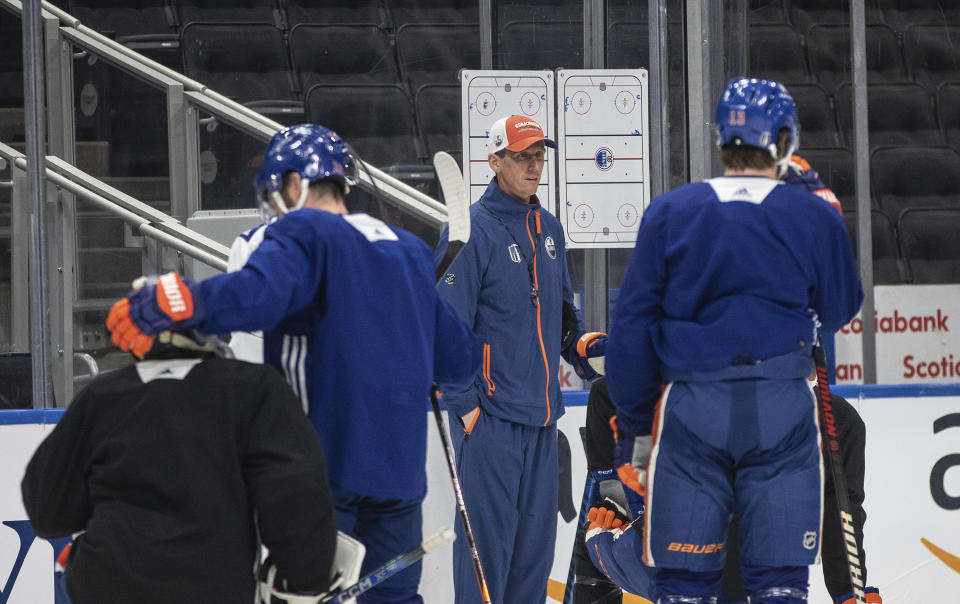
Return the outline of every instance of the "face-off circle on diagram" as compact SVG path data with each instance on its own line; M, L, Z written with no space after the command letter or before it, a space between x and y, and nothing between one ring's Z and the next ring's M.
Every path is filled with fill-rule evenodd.
M634 95L627 91L620 91L615 98L615 104L617 111L624 115L632 112L636 106L636 99Z
M574 220L580 228L585 228L591 225L594 219L595 214L590 205L586 204L580 204L575 209L573 214Z
M630 203L625 203L618 208L617 216L619 221L623 226L628 228L633 226L637 221L639 217L639 213L634 205Z
M482 92L476 97L475 106L476 110L482 115L487 116L492 114L495 110L497 104L496 99L490 92Z
M599 170L604 171L608 171L613 167L614 161L614 157L612 151L606 147L600 147L595 153L595 163Z
M571 107L575 113L582 115L588 112L592 104L592 100L589 94L584 91L576 91L571 98L570 103Z
M521 109L526 115L531 116L535 115L539 111L541 104L540 96L532 92L528 92L521 96L520 105Z

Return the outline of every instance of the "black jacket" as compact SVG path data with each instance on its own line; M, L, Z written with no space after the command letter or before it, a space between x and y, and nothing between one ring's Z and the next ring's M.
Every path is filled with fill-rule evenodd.
M30 461L22 485L24 503L35 532L50 539L86 530L75 542L67 568L68 591L75 604L123 602L153 603L190 602L223 603L252 602L255 588L254 565L258 553L257 527L277 566L295 590L318 591L327 589L337 530L321 445L292 391L273 367L216 358L146 361L96 378L73 402Z

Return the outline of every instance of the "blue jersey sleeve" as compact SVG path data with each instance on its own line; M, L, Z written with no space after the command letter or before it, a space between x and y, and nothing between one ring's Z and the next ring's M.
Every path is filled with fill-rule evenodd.
M826 209L818 232L816 251L811 263L816 272L812 297L813 308L817 313L823 331L833 333L840 329L855 317L863 301L863 291L850 239L840 215L831 209Z
M586 544L591 560L597 569L601 570L609 579L631 594L647 598L651 596L651 580L655 570L643 564L641 556L642 548L642 534L629 526L625 531L619 533L615 531L600 531L587 540Z
M480 368L481 358L480 344L475 335L459 317L453 307L442 298L437 298L435 321L434 376L435 380L444 393L471 386L474 378Z
M241 330L271 329L287 316L311 303L323 276L326 239L300 212L293 212L265 230L263 243L253 252L247 262L239 271L213 277L197 284L192 290L195 296L199 295L204 318L198 328L205 333L224 333Z
M641 221L635 246L618 298L612 319L606 351L605 366L608 390L617 409L618 425L625 434L634 435L649 434L652 426L653 410L661 390L660 362L654 348L652 330L663 315L661 302L666 282L666 272L663 259L662 223L653 204Z

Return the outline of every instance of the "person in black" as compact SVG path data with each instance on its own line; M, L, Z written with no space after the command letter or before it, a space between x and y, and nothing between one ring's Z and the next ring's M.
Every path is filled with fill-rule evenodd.
M275 368L220 357L222 345L185 330L162 332L139 363L96 377L72 402L51 434L42 442L29 463L21 486L24 504L33 529L40 537L53 538L83 531L74 541L66 571L67 589L74 604L205 602L229 604L254 601L256 589L255 565L259 557L261 539L286 582L287 591L314 594L328 590L337 540L337 527L322 447L292 390Z
M864 498L865 452L866 429L863 421L853 406L835 393L830 393L842 454L847 487L851 506L864 583L867 579L866 557L863 547L863 527L867 517L863 507ZM853 596L849 578L837 500L832 474L826 470L825 476L822 560L824 581L830 596L839 604L853 603ZM615 437L611 421L616 411L606 387L605 379L601 377L592 384L587 404L585 450L588 472L596 472L612 468ZM577 540L574 547L576 580L574 584L573 604L610 604L622 602L622 593L619 587L594 566L589 557L583 540ZM723 593L719 604L738 604L746 601L740 570L738 540L739 518L734 515L727 544L727 558L722 581ZM880 603L881 599L875 588L868 588L868 602ZM637 522L635 529L643 526Z

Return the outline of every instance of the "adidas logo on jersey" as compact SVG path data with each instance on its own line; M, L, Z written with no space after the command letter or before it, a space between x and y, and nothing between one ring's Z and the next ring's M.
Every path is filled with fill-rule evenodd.
M735 197L747 197L747 198L751 197L751 195L749 191L746 187L741 187L741 188L734 192L733 195Z

